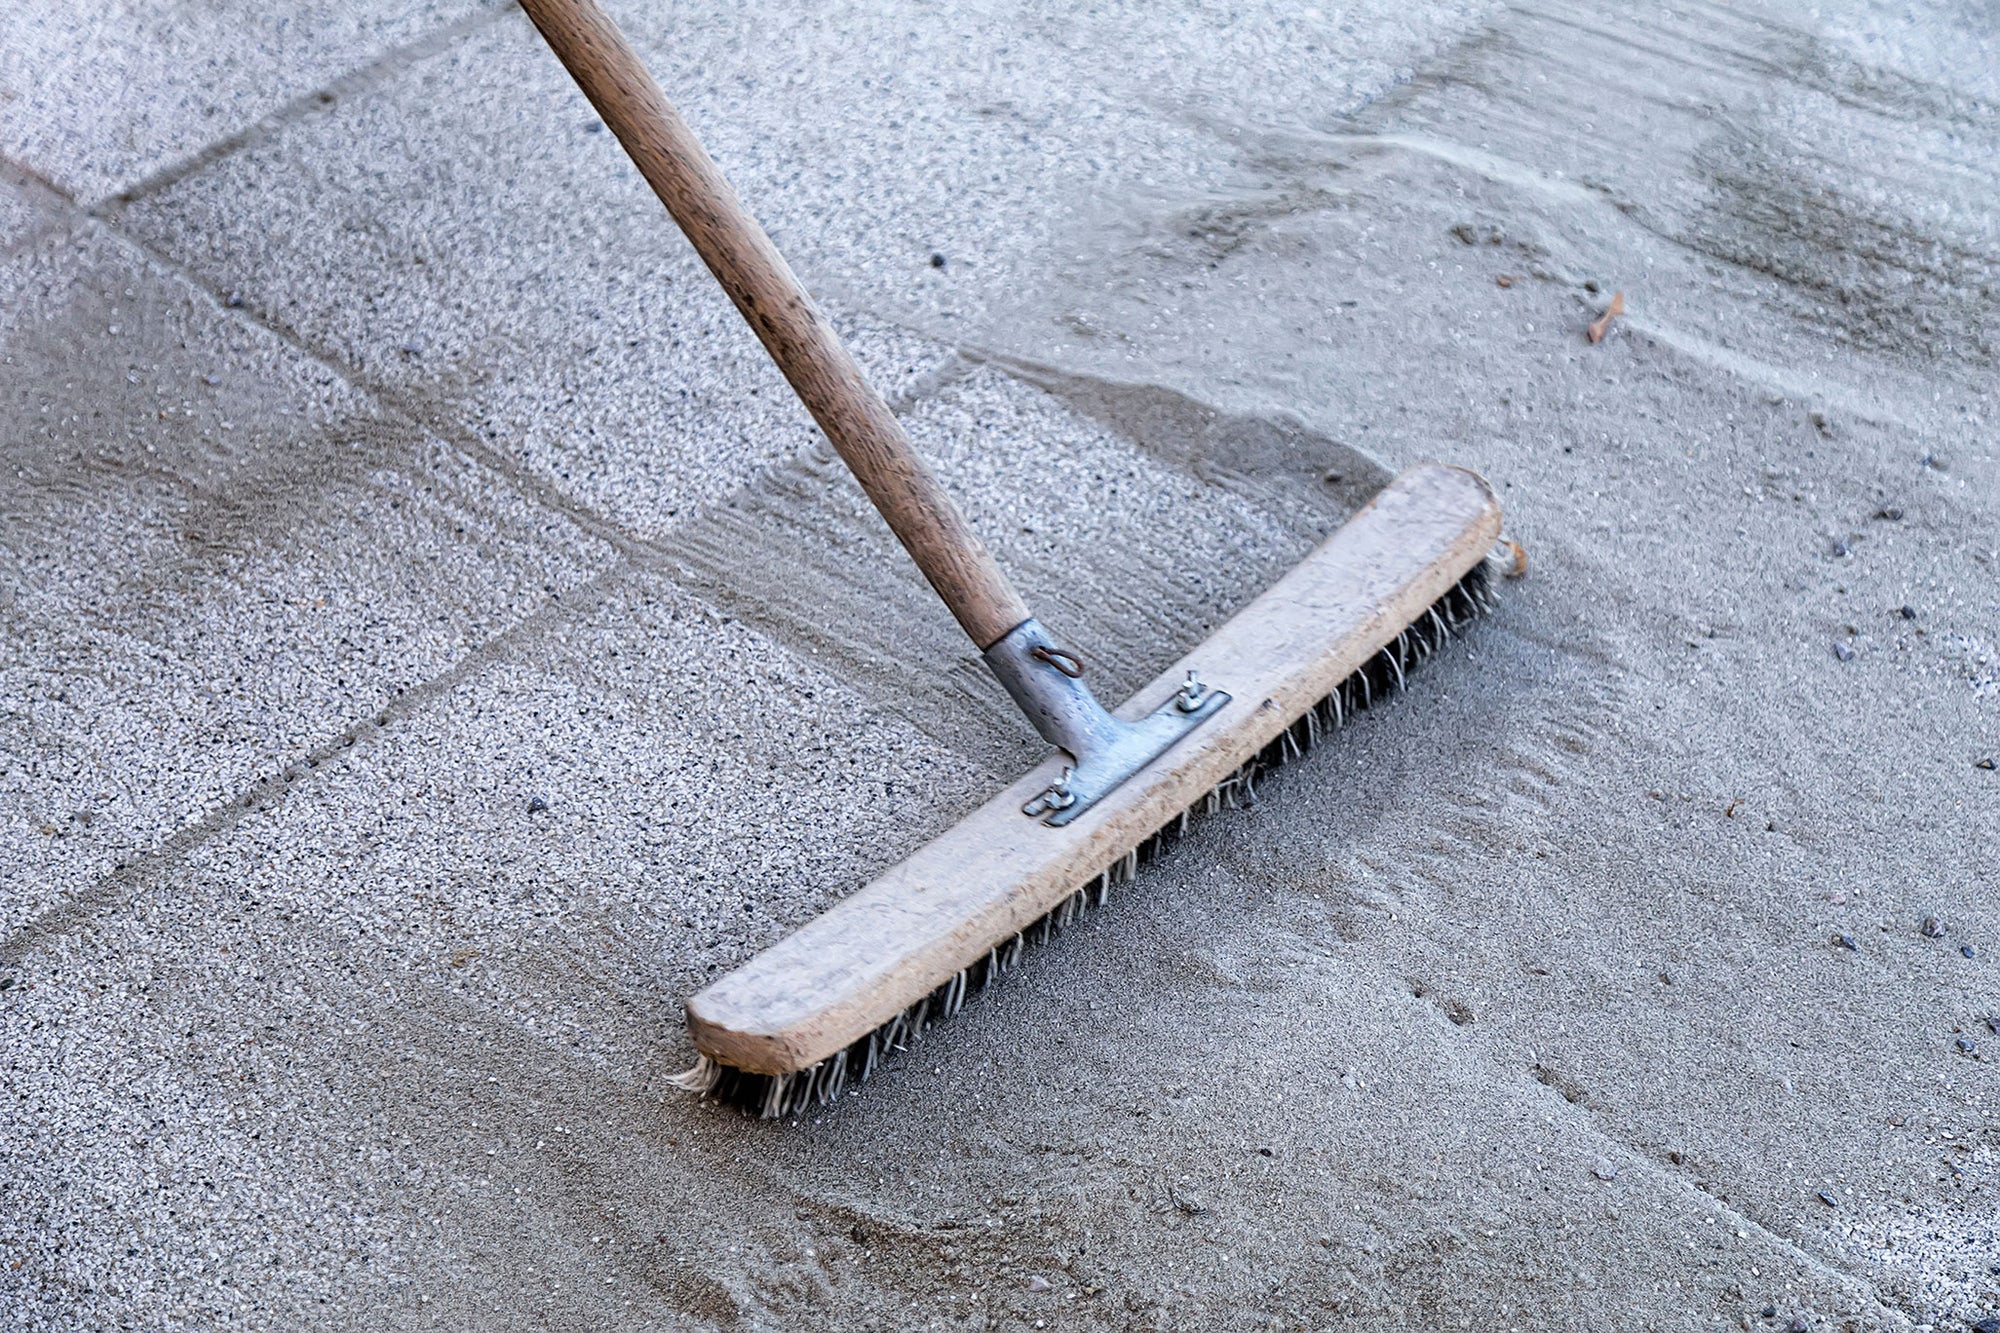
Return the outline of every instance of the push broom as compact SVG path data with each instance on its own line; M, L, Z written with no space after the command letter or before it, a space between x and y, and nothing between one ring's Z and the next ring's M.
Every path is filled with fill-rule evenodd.
M1241 802L1268 768L1297 757L1352 712L1403 684L1404 673L1488 603L1486 559L1500 537L1500 511L1488 484L1469 471L1433 464L1408 469L1291 571L1114 713L1093 697L1081 660L1037 622L772 244L596 0L519 0L522 6L657 193L907 551L1035 729L1059 752L863 889L686 1001L687 1024L701 1059L675 1082L775 1118L828 1102L1015 965L1023 950L1099 904L1198 814Z

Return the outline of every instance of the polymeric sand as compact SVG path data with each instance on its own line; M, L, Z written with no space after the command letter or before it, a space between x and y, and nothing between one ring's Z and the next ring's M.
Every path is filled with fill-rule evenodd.
M1986 5L1119 7L1060 13L919 5L618 8L624 22L1040 611L1130 689L1196 642L1405 464L1444 457L1490 478L1531 561L1491 619L1243 809L1207 823L1135 885L834 1109L766 1125L673 1091L691 1058L678 1001L925 843L1039 753L517 11L491 5L367 6L335 28L286 9L201 41L77 0L0 37L0 1060L0 1321L12 1326L741 1328L1970 1327L2000 1314L1994 1168L1999 777L2000 517L1994 450L2000 34Z

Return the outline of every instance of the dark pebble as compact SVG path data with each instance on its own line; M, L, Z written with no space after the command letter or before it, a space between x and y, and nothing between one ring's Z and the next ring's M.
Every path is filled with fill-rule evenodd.
M1831 547L1831 554L1836 557L1847 557L1850 553L1850 548L1845 541L1835 540Z
M545 812L549 807L548 803L541 795L533 795L527 805L527 812L531 814Z
M1987 757L1975 762L1975 768L1986 771L1994 771L2000 766L1993 757Z
M600 133L604 130L605 126L601 120L592 120L584 126L585 132L593 134Z
M244 303L240 293L232 291L225 296L223 303L227 308L241 308Z
M1766 1319L1774 1319L1777 1314L1776 1307L1768 1305L1761 1312L1762 1317Z
M1838 660L1844 662L1852 660L1854 653L1853 647L1844 642L1837 641L1832 644L1833 654Z
M1257 1149L1259 1155L1269 1158L1274 1157L1274 1150L1267 1146L1262 1146Z
M1960 948L1961 955L1966 958L1970 959L1977 957L1977 951L1974 945L1968 944L1963 944Z
M1903 511L1896 507L1884 507L1875 512L1874 517L1881 520L1890 521L1900 521L1903 517Z
M1900 615L1903 619L1913 621L1918 618L1918 612L1913 606L1905 604L1899 610Z
M1837 1207L1837 1201L1830 1193L1824 1190L1816 1191L1816 1197L1824 1204L1829 1207Z
M1834 943L1839 947L1849 950L1855 950L1859 947L1853 936L1846 934L1840 934L1834 937Z
M947 267L948 260L942 253L934 252L930 257L930 265L935 269L943 270Z
M1978 1047L1976 1042L1966 1037L1960 1037L1955 1040L1955 1046L1960 1053L1972 1056L1978 1055Z
M1809 1333L1811 1326L1810 1321L1804 1316L1795 1316L1787 1326L1788 1333Z
M1948 928L1941 918L1935 915L1928 915L1921 924L1920 933L1926 938L1941 938L1947 933Z

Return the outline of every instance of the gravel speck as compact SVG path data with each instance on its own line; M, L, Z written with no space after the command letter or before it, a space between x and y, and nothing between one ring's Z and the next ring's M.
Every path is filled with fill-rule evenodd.
M1970 1038L1961 1036L1955 1040L1955 1047L1962 1054L1972 1057L1977 1058L1978 1054L1978 1047L1976 1042Z
M947 267L948 261L945 255L939 252L934 252L930 257L930 266L935 269L943 270Z
M1051 1288L1050 1282L1045 1278L1039 1275L1031 1275L1026 1280L1026 1287L1028 1291L1036 1293L1048 1292Z
M1602 1181L1611 1181L1616 1179L1620 1172L1620 1167L1606 1158L1599 1158L1592 1170L1592 1175Z
M1920 933L1926 938L1941 938L1947 933L1948 928L1941 918L1935 915L1930 915L1925 917L1920 927Z
M1837 1207L1837 1201L1828 1191L1824 1190L1816 1191L1816 1197L1824 1204L1829 1207Z
M1842 662L1850 661L1855 655L1852 647L1844 642L1837 641L1832 644L1832 650L1835 657Z
M527 811L531 814L541 813L548 809L549 805L545 798L540 795L532 795L527 804Z
M1977 957L1977 951L1976 947L1970 944L1962 944L1959 951L1963 957L1970 959Z
M1834 936L1833 943L1838 947L1852 951L1858 949L1858 944L1853 936L1845 933Z

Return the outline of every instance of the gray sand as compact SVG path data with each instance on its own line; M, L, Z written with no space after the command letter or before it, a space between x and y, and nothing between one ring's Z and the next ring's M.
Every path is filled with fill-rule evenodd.
M666 1085L692 1059L677 1002L933 836L1036 758L1038 749L518 11L474 2L145 18L101 0L60 0L0 37L0 1322L22 1328L1970 1328L2000 1315L2000 907L2000 620L2000 212L2000 22L1988 4L1241 7L629 6L618 12L1046 619L1130 688L1228 616L1405 464L1445 457L1491 477L1532 563L1494 618L1241 810L1212 820L1130 891L840 1105L795 1123L757 1123ZM1617 290L1629 309L1597 346L1583 332Z

